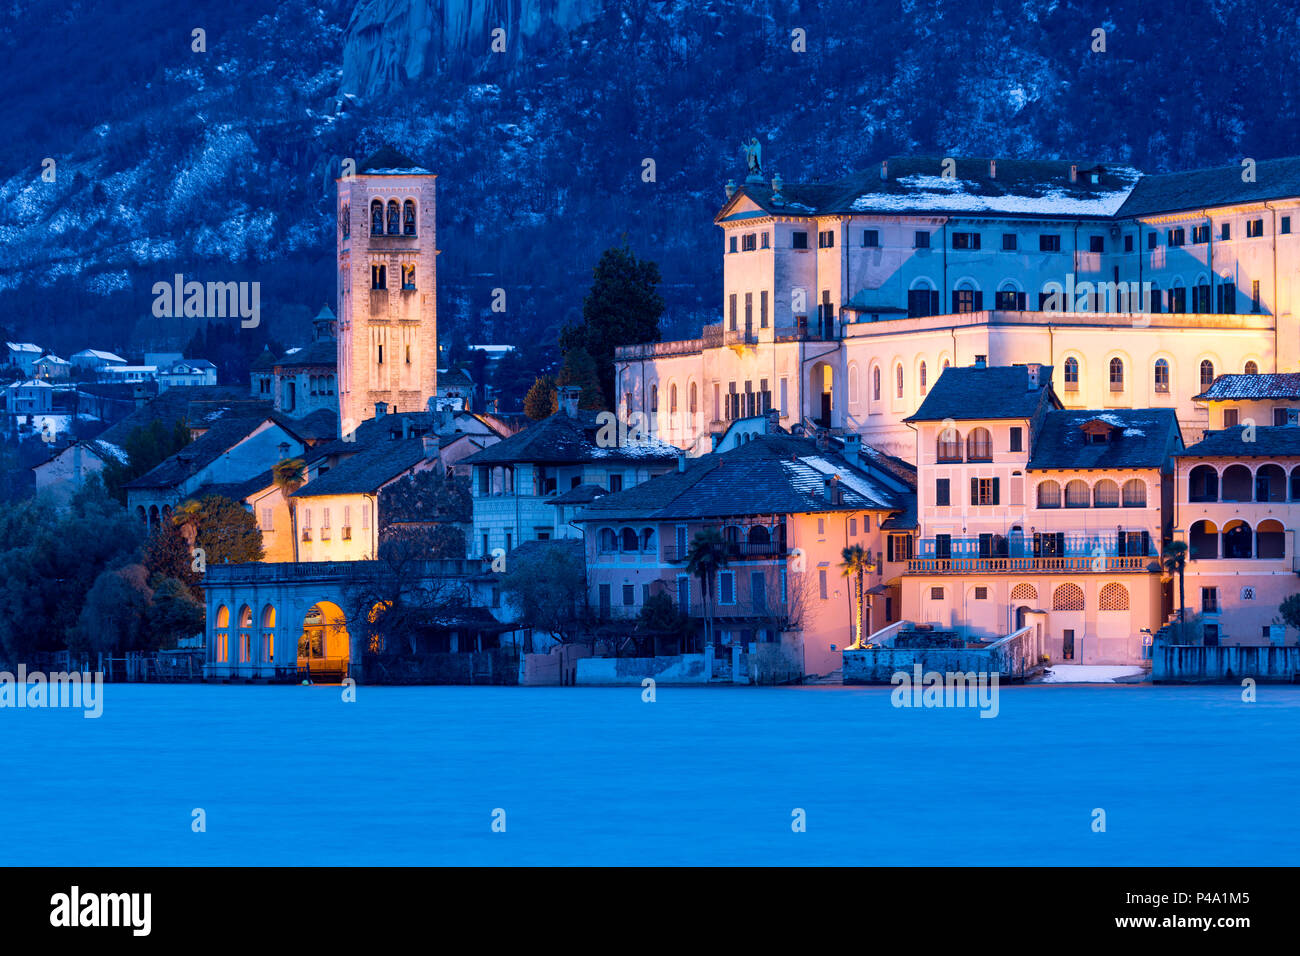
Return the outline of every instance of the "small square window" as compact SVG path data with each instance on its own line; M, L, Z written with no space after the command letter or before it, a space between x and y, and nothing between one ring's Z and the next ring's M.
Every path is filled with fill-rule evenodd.
M929 232L923 231L917 231L915 234L915 249L930 248L930 236Z
M938 601L944 599L944 587L930 587L930 599Z
M808 249L808 233L804 231L796 231L792 233L792 249Z
M988 587L976 587L974 595L976 600L988 600Z
M863 247L870 248L874 248L879 247L879 234L878 230L871 229L864 230L862 243Z
M1013 233L1004 233L1002 237L1002 249L1005 251L1016 251L1018 242L1017 235Z

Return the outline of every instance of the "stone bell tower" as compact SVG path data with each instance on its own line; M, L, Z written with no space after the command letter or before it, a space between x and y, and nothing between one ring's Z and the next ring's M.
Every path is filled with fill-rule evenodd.
M344 435L375 414L375 404L382 401L393 412L425 411L429 399L435 395L437 369L436 308L435 174L386 146L360 164L354 175L337 178L338 258L337 362L340 421Z

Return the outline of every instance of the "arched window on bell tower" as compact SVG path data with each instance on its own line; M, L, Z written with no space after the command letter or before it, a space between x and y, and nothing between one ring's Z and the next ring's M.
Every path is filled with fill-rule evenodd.
M396 235L400 234L400 219L399 206L396 200L389 200L387 208L387 235Z
M383 235L384 225L383 202L379 199L374 199L371 204L371 235Z
M416 205L413 199L406 199L403 205L403 235L410 237L416 236Z

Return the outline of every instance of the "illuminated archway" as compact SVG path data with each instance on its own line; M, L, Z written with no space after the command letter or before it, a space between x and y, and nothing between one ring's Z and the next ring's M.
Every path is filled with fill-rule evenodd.
M310 676L313 681L326 680L341 680L347 673L350 660L350 638L344 613L337 605L327 601L322 601L312 606L305 615L303 622L303 631L299 641L297 661L299 672Z

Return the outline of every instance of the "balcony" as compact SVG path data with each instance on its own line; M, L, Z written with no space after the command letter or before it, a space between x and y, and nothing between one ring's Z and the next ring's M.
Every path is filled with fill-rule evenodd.
M942 573L1069 573L1144 572L1155 556L1135 557L1104 556L1096 557L1001 557L915 558L907 560L905 573L927 574Z
M344 526L342 529L342 540L346 541L350 541L352 537L352 530L350 526Z
M731 561L784 559L788 554L788 549L780 543L759 544L735 543L726 545L728 557ZM683 563L688 559L690 547L689 542L685 549L679 549L674 545L666 545L663 550L663 560L667 563Z
M310 528L304 528L302 532L301 539L304 542L312 542L312 533Z
M1099 573L1109 571L1142 572L1156 557L1156 549L1149 532L1120 530L1108 533L1085 531L991 534L947 539L927 538L918 542L918 556L907 560L905 572L927 574L957 572L990 573Z

